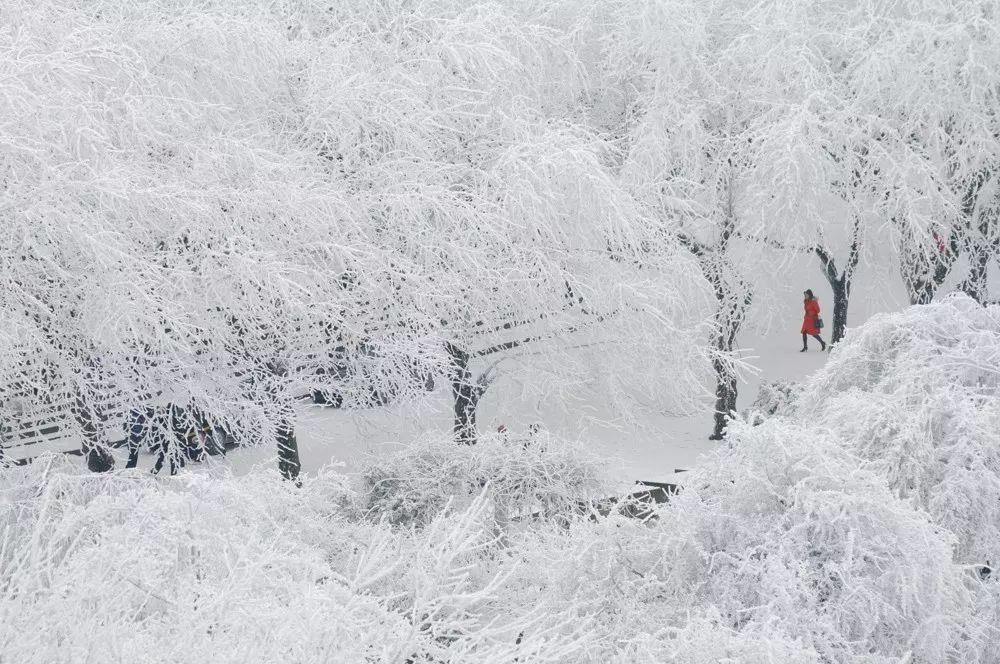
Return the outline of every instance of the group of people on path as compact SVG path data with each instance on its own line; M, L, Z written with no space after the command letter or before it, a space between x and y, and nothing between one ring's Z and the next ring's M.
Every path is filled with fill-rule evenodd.
M808 349L808 339L810 336L817 340L821 345L821 351L827 350L827 345L820 335L823 327L823 322L820 313L820 306L811 289L804 290L804 317L801 329L802 341L802 347L800 352L806 352Z
M158 474L163 467L165 461L169 463L169 471L172 476L188 462L198 462L209 456L226 455L228 433L220 425L213 426L202 412L192 407L186 407L171 403L164 405L133 408L129 413L127 445L129 453L126 468L136 468L140 450L144 443L157 457L151 473Z

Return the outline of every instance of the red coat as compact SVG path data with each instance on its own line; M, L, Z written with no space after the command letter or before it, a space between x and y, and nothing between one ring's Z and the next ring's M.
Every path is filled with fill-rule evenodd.
M820 330L817 325L817 320L820 315L820 308L818 300L814 298L804 301L804 318L801 330L801 334L816 335L820 335Z

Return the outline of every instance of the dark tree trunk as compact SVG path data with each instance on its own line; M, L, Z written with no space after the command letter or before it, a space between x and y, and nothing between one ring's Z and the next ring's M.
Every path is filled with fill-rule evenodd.
M932 303L936 289L930 281L926 280L920 280L918 281L907 281L906 285L909 299L911 305L922 305Z
M707 266L706 275L710 277L717 303L715 318L717 329L714 345L720 356L713 360L713 366L716 376L716 397L713 432L709 437L710 441L724 439L726 426L731 415L735 410L738 396L737 377L733 367L723 359L722 355L729 355L734 349L738 334L745 319L747 311L752 301L752 293L746 283L739 279L735 289L728 283L718 264Z
M714 425L709 440L720 440L724 438L726 426L731 415L736 409L738 395L737 376L732 366L720 357L712 360L716 378ZM737 297L733 296L720 301L716 316L720 329L715 340L715 348L722 354L730 354L734 349L737 335L744 321L747 310L751 302L751 293L747 290Z
M996 168L981 170L972 180L963 198L961 208L966 228L965 248L969 257L970 269L968 277L961 287L964 292L981 304L985 304L988 299L988 268L990 260L995 257L1000 247L1000 217L996 205L979 206L980 196L986 184L996 177ZM986 191L992 190L987 186Z
M979 242L972 246L970 252L970 270L969 275L962 288L964 292L981 304L986 304L988 297L988 267L992 251L986 242Z
M731 413L735 411L738 394L736 377L732 370L719 360L714 360L713 365L717 376L716 397L713 433L709 436L709 440L722 440L725 434L725 430Z
M452 373L451 381L454 404L454 434L457 442L471 445L477 443L476 412L481 392L473 382L469 368L469 354L453 344L448 344L447 349L451 357L452 365L451 369Z
M729 262L728 247L732 238L736 236L736 220L732 179L725 184L726 197L723 211L724 215L717 240L712 244L703 243L683 233L677 237L697 260L700 268L708 283L712 286L717 305L714 315L716 330L712 343L719 355L713 360L713 367L716 377L714 424L709 440L720 440L724 438L727 425L731 415L735 410L738 396L737 377L733 366L724 358L734 350L737 337L752 301L752 291Z
M297 484L301 483L299 477L301 469L301 465L297 440L292 419L288 418L282 421L277 433L278 459L279 472L284 479L293 481Z
M843 279L839 279L830 283L833 293L834 299L833 322L831 334L831 345L842 340L846 332L850 291L850 281Z
M908 298L911 305L922 305L931 303L939 288L946 278L950 268L938 263L932 278L927 278L923 275L908 274L904 272L903 279L907 292Z
M856 215L852 221L852 240L849 250L847 262L843 272L839 272L834 258L823 246L817 246L812 249L820 260L822 272L831 287L834 297L833 326L830 344L835 344L842 340L846 332L848 313L848 308L852 284L852 279L860 259L861 239L861 218Z
M278 452L278 469L283 479L293 481L296 485L300 484L299 476L301 471L301 464L297 440L295 433L295 414L293 405L286 399L285 387L281 384L288 371L287 366L284 362L276 360L269 360L265 366L269 377L269 383L265 388L271 399L277 402L279 410L277 414L279 418L276 434L276 440Z
M938 289L948 277L960 251L959 233L954 228L946 241L935 234L934 245L928 249L924 243L919 241L905 222L895 218L894 223L900 226L901 236L901 250L900 270L911 306L931 303Z

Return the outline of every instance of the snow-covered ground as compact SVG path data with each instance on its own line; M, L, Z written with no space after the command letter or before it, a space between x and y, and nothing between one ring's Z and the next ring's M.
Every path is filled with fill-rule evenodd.
M483 430L493 431L502 423L513 433L523 433L529 424L539 422L551 432L573 439L585 440L590 447L608 459L608 469L616 478L628 481L639 480L671 481L676 470L690 468L700 455L716 445L707 439L712 425L710 411L686 416L649 415L640 430L630 431L602 422L599 406L589 404L586 412L542 412L524 407L520 419L508 409L506 415L499 414L495 399L485 399L479 421ZM450 396L446 390L438 390L427 403L361 412L328 409L316 406L302 406L298 423L300 452L305 472L314 472L327 463L341 463L348 472L356 469L358 460L363 456L394 445L448 431L451 425ZM759 370L756 374L746 375L740 387L739 407L744 408L754 400L761 381L802 380L822 365L828 356L813 345L808 353L799 353L799 338L794 334L761 336L746 346L747 357ZM236 472L245 472L255 464L274 462L274 450L269 447L230 453L229 460ZM500 381L493 389L504 390L504 384Z

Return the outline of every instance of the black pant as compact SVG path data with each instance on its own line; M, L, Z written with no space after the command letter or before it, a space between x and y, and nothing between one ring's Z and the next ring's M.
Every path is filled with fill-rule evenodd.
M825 350L826 346L824 341L819 334L811 335L807 335L806 333L802 333L803 346L803 350L807 350L807 342L808 336L812 336L815 339L820 342L822 350Z
M165 461L169 461L170 475L176 474L178 460L171 445L171 405L165 408L156 408L150 406L131 410L129 416L129 435L128 442L129 458L125 468L133 468L137 466L139 450L143 443L147 443L151 451L158 455L152 473L159 473L163 466Z
M132 409L129 414L129 431L127 447L129 452L129 456L126 468L133 468L137 466L139 450L143 441L150 432L152 423L155 413L152 407L139 408Z

